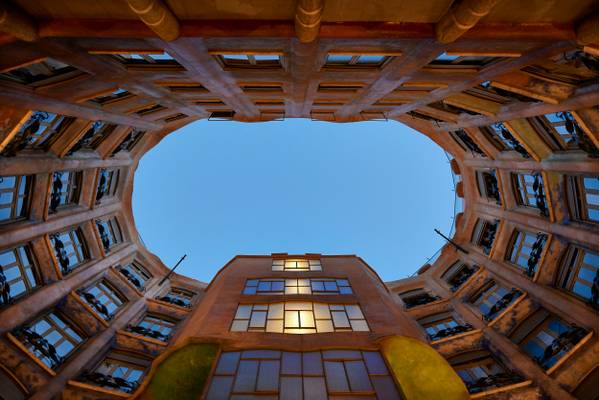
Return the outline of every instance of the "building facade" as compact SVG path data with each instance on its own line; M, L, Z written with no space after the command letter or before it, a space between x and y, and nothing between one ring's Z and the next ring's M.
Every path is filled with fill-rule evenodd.
M5 399L80 399L161 398L254 399L380 398L599 399L599 388L599 137L599 2L592 0L541 2L463 0L405 1L310 0L278 1L105 0L101 1L13 0L0 3L0 398ZM386 283L358 256L309 255L236 256L209 284L173 274L141 242L132 218L131 199L134 174L140 158L166 135L196 120L259 122L301 117L338 123L374 120L404 123L432 139L449 154L462 209L457 211L452 241L411 278Z

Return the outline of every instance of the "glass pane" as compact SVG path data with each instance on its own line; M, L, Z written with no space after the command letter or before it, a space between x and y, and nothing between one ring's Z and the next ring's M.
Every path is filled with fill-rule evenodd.
M330 392L345 392L349 391L349 385L346 376L344 367L342 362L325 361L324 364L326 379L327 386Z

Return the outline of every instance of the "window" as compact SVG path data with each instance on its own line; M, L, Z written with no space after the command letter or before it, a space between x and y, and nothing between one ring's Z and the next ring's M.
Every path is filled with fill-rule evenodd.
M499 220L490 221L482 219L478 219L474 228L472 238L472 243L481 248L484 254L489 255L491 251L499 224Z
M75 119L52 113L39 111L34 111L29 118L21 127L0 155L7 156L12 156L24 149L44 149L49 146L59 133L63 132Z
M360 69L381 68L393 58L391 54L366 54L328 53L324 67L327 68Z
M245 92L250 93L267 93L271 92L276 93L283 93L283 87L281 83L267 83L257 82L255 83L248 83L240 84L241 89Z
M435 314L419 319L418 321L428 335L430 340L433 341L452 336L461 333L469 331L473 329L471 325L463 323L456 318L452 311Z
M31 250L28 245L23 245L7 250L0 251L0 307L11 303L16 298L23 296L36 288L42 282L38 277L37 266L35 265Z
M581 221L586 221L594 223L599 223L599 176L566 176L568 203L571 215L573 219Z
M31 199L31 195L33 183L33 176L0 176L0 224L4 222L14 222L14 221L27 218L29 211L29 204Z
M14 336L37 358L50 368L57 369L73 351L83 340L82 336L75 331L71 324L67 323L66 320L55 312L50 312L44 316L35 320L28 324L13 331Z
M436 301L440 299L440 297L432 294L422 288L408 291L398 294L404 303L406 308L410 308L430 303Z
M495 281L491 281L486 284L470 299L470 303L476 306L483 315L483 319L487 321L491 321L497 317L501 312L522 295L522 292L514 288L510 290L498 284Z
M114 58L128 67L180 67L179 63L169 54L167 52L155 50L157 51L139 52L109 53ZM98 54L101 52L96 52L94 53Z
M150 104L146 106L136 111L135 110L135 114L142 116L148 115L162 110L166 110L167 108L159 104Z
M49 211L51 213L56 213L59 209L70 205L74 205L78 203L80 194L81 187L82 171L57 171L53 173L50 198Z
M106 321L111 320L113 317L124 304L126 301L123 296L114 289L107 281L103 279L78 292L81 299Z
M250 350L231 352L222 352L208 387L207 400L229 400L245 398L284 399L308 400L334 398L359 398L397 400L401 398L384 360L379 352L341 349L309 352L285 352L273 350Z
M488 126L480 128L482 133L493 143L498 150L504 151L508 151L512 150L515 151L525 158L530 158L530 154L528 152L521 144L506 127L501 121Z
M273 259L272 271L295 271L299 272L312 271L322 271L320 260L308 259L310 260L302 259Z
M103 121L95 121L81 138L69 151L68 156L82 149L95 149L100 143L105 138L116 128L116 125L110 124Z
M481 349L458 354L448 359L449 362L467 386L469 393L474 394L495 388L517 383L522 382L524 379L514 372L509 370L501 363L486 349Z
M97 190L96 195L96 204L99 204L103 198L116 196L118 185L120 170L116 169L101 169L99 175Z
M158 298L159 300L167 302L178 306L187 308L191 308L192 302L196 294L188 290L182 288L178 288L174 287L165 295Z
M515 230L512 236L506 255L506 260L524 271L529 277L533 277L537 271L537 267L541 257L548 235L540 232L535 234L525 231Z
M512 180L515 191L517 204L521 206L529 207L538 209L541 215L545 217L549 216L544 189L544 183L543 178L539 172L534 172L530 173L512 173Z
M135 146L142 138L145 134L145 131L136 128L132 128L127 135L121 142L113 151L110 156L113 156L122 151L128 151L128 152L132 151Z
M138 334L165 342L169 340L171 334L177 322L166 317L150 314L146 314L140 322L136 325L129 325L127 329L132 332Z
M121 266L117 266L117 270L132 284L139 290L144 291L146 282L152 278L152 275L142 266L135 262L134 262Z
M210 92L202 85L197 83L191 82L169 82L164 84L169 90L175 93L191 93L204 94Z
M119 225L115 216L110 218L102 219L98 219L95 221L102 244L105 251L108 252L116 245L123 242L123 236Z
M479 268L477 265L470 266L462 262L455 262L441 277L449 284L452 291L454 292L464 284Z
M587 301L595 308L599 310L599 253L578 246L570 245L566 251L562 261L557 283L558 287L562 288Z
M239 305L231 327L232 332L240 331L269 332L293 334L304 334L345 331L369 331L368 325L358 304L345 305L341 304L330 304L306 302L286 302L284 303L260 304L243 304Z
M45 60L36 62L20 67L12 69L0 74L2 79L36 87L53 83L78 75L82 73L73 67L60 61L50 58L46 58Z
M183 119L187 118L188 116L187 114L181 113L177 113L168 116L162 119L165 123L169 123Z
M84 381L100 386L121 391L127 393L133 393L143 378L151 363L150 359L142 358L139 356L117 351L112 351L90 372L85 373L80 377Z
M246 285L242 294L266 294L270 295L277 294L353 294L352 290L348 280L344 279L318 278L309 278L299 279L294 278L290 279L250 279L246 281Z
M56 259L63 275L66 275L70 273L76 268L86 262L89 258L82 232L79 228L76 228L61 232L48 235L53 247Z
M576 346L575 345L587 335L588 331L580 327L570 324L551 314L544 309L539 309L530 315L511 333L510 338L513 342L517 344L544 369L549 369Z
M352 84L348 83L320 83L318 87L318 92L344 92L351 93L356 92L362 89L364 85L361 83Z
M465 150L471 152L473 156L477 155L484 158L486 155L481 149L471 138L463 129L460 129L456 131L450 131L450 134L458 144L461 147Z
M119 88L108 94L102 95L94 98L89 101L103 106L123 100L135 96L126 89Z
M237 52L211 51L210 54L212 54L223 67L228 68L240 68L275 69L282 68L283 64L283 55L279 52L263 52L247 54L243 52Z
M477 69L481 68L502 59L501 57L496 57L483 54L460 54L452 52L443 52L427 65L427 68L458 68L469 67Z
M581 128L571 112L565 111L542 115L528 120L553 150L560 150L579 149L594 157L599 156L599 150L583 129Z
M486 170L484 171L476 171L477 182L478 184L479 193L482 197L486 198L495 202L499 205L501 205L501 199L498 182L495 170Z

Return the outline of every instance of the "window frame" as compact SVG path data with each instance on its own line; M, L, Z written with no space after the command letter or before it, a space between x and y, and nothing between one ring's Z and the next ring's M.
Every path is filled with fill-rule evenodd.
M7 281L8 285L12 288L19 282L23 282L23 286L25 286L25 290L16 295L4 292L0 293L0 308L4 308L16 300L27 296L32 292L40 288L44 284L37 260L36 259L30 244L27 243L0 250L0 256L6 253L12 253L13 257L15 261L9 264L0 263L0 273ZM8 280L5 273L7 269L17 268L18 272L18 276ZM24 263L23 258L27 258L27 264ZM4 301L8 298L8 302Z
M0 226L9 224L29 219L31 208L33 190L35 182L35 176L31 175L6 175L4 176L0 176L0 184L3 182L5 178L14 178L14 181L11 187L7 188L2 188L0 185L0 198L6 197L6 193L11 193L11 201L8 203L0 203L0 209L10 209L10 216L5 219L0 219ZM21 202L21 206L19 208L19 202Z

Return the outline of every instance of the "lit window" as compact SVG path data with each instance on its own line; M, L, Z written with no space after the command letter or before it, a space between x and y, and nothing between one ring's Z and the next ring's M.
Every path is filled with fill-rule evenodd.
M146 372L150 368L151 360L135 355L122 352L112 351L90 372L84 373L81 377L82 380L98 386L114 389L127 393L132 393L139 385Z
M433 341L452 336L472 330L473 328L470 324L462 323L451 311L436 314L419 319L418 321L428 335L430 340Z
M510 290L500 285L493 281L491 281L486 284L470 299L470 303L476 306L483 315L483 319L487 321L491 321L497 317L500 313L522 295L522 292L514 288Z
M482 349L459 354L448 359L449 362L467 386L469 393L473 394L489 390L500 387L522 382L523 378L516 373L507 369L487 350Z
M277 333L300 334L347 331L369 331L368 325L359 306L355 304L351 305L317 303L307 302L286 302L284 303L260 304L245 304L239 305L231 327L231 331L273 332Z
M136 128L132 128L119 145L115 148L111 154L113 156L122 151L128 151L128 152L132 151L135 146L142 138L145 134L145 131Z
M134 333L138 334L165 342L169 340L171 333L176 325L175 321L162 316L158 316L150 314L146 314L140 322L136 325L129 325L128 330Z
M389 61L392 57L388 55L380 54L364 54L360 55L342 54L328 54L326 60L325 67L335 67L358 68L377 68L381 67Z
M42 61L16 68L0 74L0 77L7 80L29 85L39 86L52 83L58 79L63 80L69 77L80 74L81 72L69 65L51 58L48 58Z
M595 223L599 223L599 176L567 176L568 204L572 218L581 221L586 221Z
M191 308L192 302L196 294L186 289L173 287L169 291L167 294L157 298L159 300L164 301L178 306L187 308Z
M477 182L478 184L479 194L483 197L494 201L499 205L501 205L501 199L498 182L495 170L487 170L483 171L476 171Z
M106 280L101 280L88 287L79 291L79 295L84 302L89 306L103 319L107 321L112 319L113 317L124 304L125 300L123 296L116 291Z
M472 237L471 242L482 249L484 254L489 255L492 249L496 234L498 228L499 222L498 220L490 221L482 219L478 219L474 228Z
M102 95L94 98L89 101L102 105L105 105L129 98L134 95L125 89L119 88L114 91L108 94Z
M29 205L32 188L33 176L0 176L0 223L7 222L12 222L18 220L27 218L29 210Z
M115 217L104 219L98 219L95 221L102 244L105 251L108 252L116 245L123 242L123 238L121 230L119 225Z
M544 369L549 369L576 346L576 344L588 334L587 330L572 324L567 323L544 309L539 309L532 314L510 334L510 339L519 346Z
M512 180L516 194L516 200L519 205L538 209L541 215L547 217L549 214L546 201L543 178L539 172L534 172L530 173L512 173Z
M231 400L245 398L286 399L308 400L334 398L359 398L397 400L401 398L384 360L379 352L341 349L309 352L285 352L273 350L246 350L242 352L222 352L208 387L207 400Z
M493 143L498 150L505 151L509 151L513 150L525 158L530 158L530 154L513 135L501 121L488 126L480 128L482 133Z
M122 266L118 266L117 270L130 282L139 290L144 291L146 282L152 278L152 275L143 267L135 262L133 262Z
M21 341L32 354L50 368L57 369L73 351L83 340L82 338L65 319L54 312L50 312L44 316L35 320L28 324L13 331L14 336Z
M56 213L60 208L78 203L81 187L82 172L78 171L58 171L53 173L49 209L49 213Z
M274 259L272 266L272 271L322 271L320 260L316 260L296 259Z
M450 286L451 290L455 292L459 288L480 268L476 265L471 266L461 262L456 262L441 276Z
M116 125L110 124L103 121L96 121L92 123L92 124L81 138L69 151L68 156L82 149L95 149L116 127Z
M113 58L114 57L121 62L129 66L130 65L178 65L177 61L169 54L165 52L145 52L143 53L125 53L113 54Z
M14 299L24 295L36 288L40 282L38 278L37 269L29 246L19 246L8 250L4 250L0 252L0 306L4 306L11 303Z
M548 234L540 233L534 234L529 232L516 230L511 239L506 256L506 260L523 270L529 277L533 277L537 271L537 267L541 257L546 242L548 238Z
M13 156L20 151L26 149L43 149L49 146L59 133L63 132L75 119L52 113L39 111L34 111L29 118L21 127L0 155L7 156Z
M478 55L459 55L461 54L443 52L427 65L428 68L433 67L437 68L441 67L445 68L468 67L478 67L478 68L486 66L494 62L503 59L500 57L489 56L484 54Z
M422 288L408 291L399 294L399 296L405 304L406 308L410 308L430 303L436 301L440 299L440 297L430 293Z
M236 54L232 53L226 53L215 51L209 53L213 54L223 67L232 68L281 68L283 65L283 55L277 52L269 53L268 52L257 54L245 54L242 52Z
M569 246L563 259L558 279L558 287L565 289L587 301L594 307L599 309L599 290L596 289L599 287L599 253L577 246Z
M96 195L96 204L99 204L102 199L108 197L114 197L117 191L120 172L118 169L101 169L99 175L97 190Z
M69 230L49 235L54 251L55 256L63 275L67 275L75 269L87 261L89 258L82 232L80 229L71 229Z
M243 292L245 294L336 294L353 294L352 290L348 280L344 279L314 278L306 278L302 279L291 278L287 279L251 279L246 281L246 285Z

